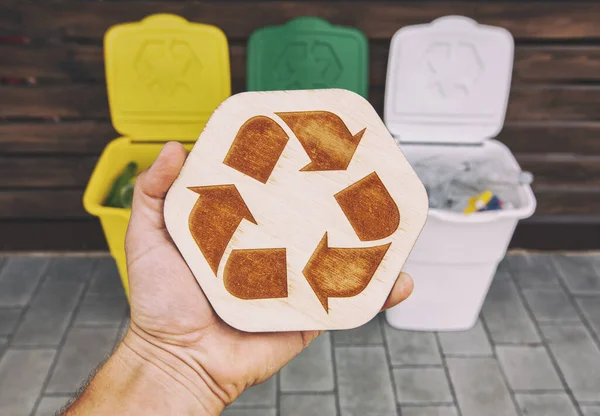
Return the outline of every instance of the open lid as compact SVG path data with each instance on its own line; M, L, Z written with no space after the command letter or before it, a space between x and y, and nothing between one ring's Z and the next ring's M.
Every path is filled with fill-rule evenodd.
M140 141L163 141L170 140L189 141L196 140L214 109L230 94L230 71L227 39L221 30L215 26L193 23L175 15L160 14L147 17L140 22L116 25L109 29L104 38L107 87L111 114L114 127L121 134Z
M332 25L325 20L315 17L302 17L291 20L286 25L265 27L255 31L249 38L247 68L248 90L257 91L338 88L347 89L366 97L368 92L368 43L365 35L359 29Z
M478 24L469 18L458 16L448 16L436 20L429 24L416 25L405 27L396 32L391 43L385 95L384 118L389 131L401 141L408 142L465 143L479 143L498 134L503 126L510 89L514 49L514 42L510 32L502 28Z

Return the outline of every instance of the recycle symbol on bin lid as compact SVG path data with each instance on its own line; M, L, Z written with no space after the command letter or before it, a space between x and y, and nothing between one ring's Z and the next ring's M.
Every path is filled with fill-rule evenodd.
M345 89L292 91L248 92L230 97L215 110L165 200L165 219L168 230L217 314L232 326L245 331L265 331L351 328L366 323L380 310L427 218L427 196L423 186L373 108L364 98Z

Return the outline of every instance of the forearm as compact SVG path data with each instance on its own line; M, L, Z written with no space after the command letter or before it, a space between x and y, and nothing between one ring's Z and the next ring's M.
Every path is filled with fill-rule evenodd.
M101 368L81 395L62 416L89 415L104 415L111 414L118 415L204 415L208 416L219 415L223 408L223 402L183 363L169 353L145 344L144 340L130 333L125 338L110 358Z

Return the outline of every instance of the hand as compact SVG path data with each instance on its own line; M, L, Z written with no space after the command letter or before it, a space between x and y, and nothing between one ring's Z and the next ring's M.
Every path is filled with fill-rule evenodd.
M245 333L230 327L217 316L166 230L163 214L163 207L165 195L176 178L187 156L185 149L179 143L171 142L166 144L153 165L138 177L135 188L132 213L126 240L131 307L131 326L123 342L147 360L154 360L197 397L210 412L219 412L238 397L248 387L265 381L310 344L322 331L309 331L270 333ZM399 303L410 295L413 285L411 277L401 273L384 305L384 309Z

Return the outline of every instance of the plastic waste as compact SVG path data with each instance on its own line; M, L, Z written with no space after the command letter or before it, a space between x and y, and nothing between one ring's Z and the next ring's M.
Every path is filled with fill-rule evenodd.
M521 185L530 185L533 181L533 175L529 172L507 168L491 158L472 159L467 151L463 160L448 160L438 155L423 159L412 165L427 190L430 208L459 212L467 214L491 210L512 209L519 205L517 191Z
M130 162L119 176L115 180L104 202L104 206L119 208L131 208L133 196L133 185L135 181L135 176L137 169L137 163L133 162Z

